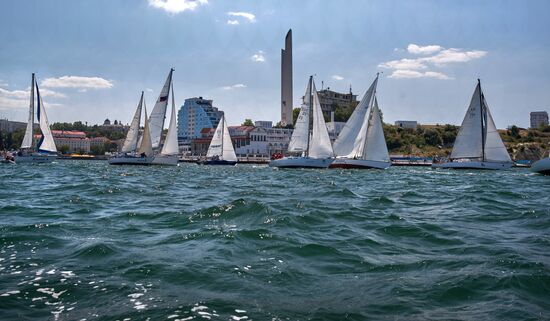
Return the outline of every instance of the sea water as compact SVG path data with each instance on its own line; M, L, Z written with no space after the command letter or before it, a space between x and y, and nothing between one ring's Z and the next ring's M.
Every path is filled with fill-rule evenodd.
M184 164L178 167L116 167L101 161L58 161L48 165L0 165L0 320L398 320L549 320L550 312L550 178L519 169L502 171L438 170L422 167L395 167L384 170L281 170L260 166L213 167Z

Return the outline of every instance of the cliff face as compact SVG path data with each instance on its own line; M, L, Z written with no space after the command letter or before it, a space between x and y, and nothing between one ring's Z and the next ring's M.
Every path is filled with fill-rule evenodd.
M548 155L548 148L545 144L537 143L517 143L509 148L512 159L517 160L528 160L535 161L540 159Z

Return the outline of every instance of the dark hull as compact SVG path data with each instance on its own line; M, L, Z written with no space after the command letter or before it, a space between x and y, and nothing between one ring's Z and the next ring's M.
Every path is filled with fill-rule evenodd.
M351 169L380 169L378 168L369 166L365 166L348 164L336 164L334 163L329 166L329 168Z
M232 166L236 165L237 162L235 161L217 160L212 160L208 161L200 162L200 164L205 165L221 165Z

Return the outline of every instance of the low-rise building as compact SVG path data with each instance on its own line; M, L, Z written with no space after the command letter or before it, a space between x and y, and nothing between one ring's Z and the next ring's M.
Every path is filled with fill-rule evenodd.
M403 120L402 120L395 121L394 125L401 128L416 129L418 125L417 121L409 121Z
M64 150L66 147L68 153L90 153L92 146L97 146L104 147L105 143L110 141L104 137L100 137L88 138L84 132L80 131L74 131L52 130L52 135L56 146L59 151ZM34 141L35 147L41 138L40 134L34 136Z
M11 133L17 130L25 130L27 125L27 122L12 121L5 119L0 119L0 132L9 133ZM39 128L39 124L35 123L34 128L35 130Z
M545 111L538 111L536 112L531 112L530 115L530 128L537 128L541 126L547 126L549 123L549 117L547 112Z

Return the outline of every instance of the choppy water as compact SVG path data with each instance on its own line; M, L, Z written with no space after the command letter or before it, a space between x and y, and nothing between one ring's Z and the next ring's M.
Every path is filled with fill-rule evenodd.
M50 165L0 166L0 320L364 320L368 319L387 320L550 320L550 178L519 169L498 172L433 170L428 168L391 168L385 171L297 170L277 170L261 166L207 167L186 164L176 168L146 167L113 167L104 162L82 161L61 161Z

